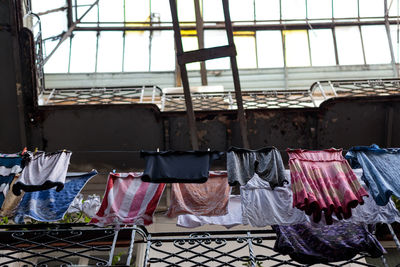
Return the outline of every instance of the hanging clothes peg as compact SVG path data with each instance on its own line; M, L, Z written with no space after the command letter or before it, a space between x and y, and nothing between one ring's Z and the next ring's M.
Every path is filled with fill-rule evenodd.
M38 148L36 146L33 153L34 155L38 152Z
M161 149L157 148L157 152L160 152L160 150Z
M24 147L21 153L21 155L24 155L27 151L27 147Z

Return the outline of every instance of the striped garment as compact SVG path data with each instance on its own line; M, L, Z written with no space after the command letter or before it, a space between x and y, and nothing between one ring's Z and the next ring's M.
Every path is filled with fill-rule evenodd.
M160 183L161 184L143 182L141 179L142 173L110 173L108 179L107 186L100 209L90 222L99 226L103 226L112 224L147 225L152 224L153 220L152 218L155 210L159 202L166 184Z
M335 213L338 219L347 219L351 217L351 208L355 208L359 204L364 204L362 197L369 195L358 181L356 176L342 155L342 150L333 148L319 151L295 150L287 150L289 155L289 164L291 175L291 180L293 195L293 206L305 211L306 215L313 215L313 222L320 222L323 210L327 224L332 224L332 213Z
M18 154L0 154L0 207L1 207L7 194L9 191L11 183L13 180L16 174L20 173L22 170L21 166L22 164L22 158L23 157Z

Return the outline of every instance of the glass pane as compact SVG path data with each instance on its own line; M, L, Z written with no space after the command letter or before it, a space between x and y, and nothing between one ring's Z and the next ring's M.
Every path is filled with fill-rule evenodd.
M261 0L255 0L255 6L256 4L255 12L256 20L279 20L280 18L280 9L279 0L267 0L269 1Z
M282 37L281 31L257 31L257 46L258 66L259 68L282 67L284 66L283 56Z
M195 20L195 16L194 1L192 0L177 0L178 18L180 22L188 22L186 21L194 22Z
M99 13L100 21L105 22L123 22L124 11L123 4L123 0L100 0L99 3Z
M391 25L390 28L392 44L395 58L397 63L399 63L400 61L400 27L399 27L396 25Z
M59 35L63 32L67 31L67 21L66 12L54 12L56 13L52 13L45 15L41 16L41 21L42 33L43 39L50 37Z
M307 30L292 30L290 31L283 31L284 38L285 42L285 52L286 64L288 67L305 66L310 66L310 61L308 41Z
M224 21L224 14L223 10L222 1L208 0L203 0L203 20L206 21Z
M65 6L66 3L65 0L55 0L49 1L37 0L33 0L31 1L32 5L32 12L34 13L38 13L47 11L53 9L59 8Z
M309 30L309 35L311 50L312 66L321 66L336 65L335 58L334 44L333 37L331 29L320 29L316 30Z
M375 0L359 0L360 10L360 16L363 17L383 17L384 15L384 0L379 0L381 1ZM389 0L388 3L390 2Z
M360 34L358 27L354 26L355 27L336 27L336 38L338 51L339 63L341 65L364 64Z
M110 32L104 31L100 33L99 39L97 65L97 72L122 72L122 57L123 37L121 32Z
M149 21L150 11L150 0L124 0L125 4L125 10L124 8L125 16L125 21L132 22Z
M95 72L96 48L96 44L97 36L96 38L97 32L76 32L72 40L71 55L70 72Z
M151 1L151 12L157 14L162 22L170 22L172 21L171 17L171 13L169 3L169 1L161 0L149 0L147 1Z
M184 51L188 51L197 50L198 48L198 44L197 37L193 36L187 36L182 38L182 42L183 48ZM189 70L199 70L200 68L200 64L199 62L195 62L186 65L188 71Z
M385 26L381 25L376 25L374 26L364 26L361 28L363 36L364 47L365 51L366 61L367 64L375 64L390 63L391 61L390 50L386 33Z
M336 18L346 18L357 17L358 13L357 0L333 0L334 16Z
M44 66L44 69L45 73L67 73L68 71L69 54L70 46L70 40L69 38L63 42ZM47 54L51 53L50 52L58 42L51 42L55 44L49 46L46 42Z
M149 71L149 32L137 31L127 31L125 37L125 50L124 67L124 71L128 72L141 71Z
M325 18L331 18L332 16L332 0L308 0L307 4L308 12L308 18L312 19Z
M244 69L245 68L256 68L257 66L256 57L255 40L254 36L234 36L234 42L236 47L237 53L237 60L238 68Z
M174 39L174 35L173 31L159 31L154 34L152 41L151 54L151 68L150 66L151 71L158 71L175 70L175 58Z
M234 21L253 21L254 19L254 7L253 0L231 0L229 1L229 5L231 20Z
M226 33L224 30L207 30L204 32L205 46L207 48L221 46L228 45L228 43ZM228 58L221 58L219 59L215 59L206 61L206 65L207 69L229 69L230 67L230 59Z
M400 16L400 1L388 1L389 12L389 16L393 16L397 17Z
M84 22L97 22L98 15L97 8L95 5L83 18L81 21ZM78 18L85 14L89 7L85 6L86 7L79 7L77 8Z
M306 18L306 9L305 0L281 0L282 8L282 18L285 19L302 19Z

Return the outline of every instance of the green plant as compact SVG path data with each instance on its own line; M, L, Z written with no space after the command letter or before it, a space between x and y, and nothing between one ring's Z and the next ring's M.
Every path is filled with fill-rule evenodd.
M392 199L395 204L396 208L400 211L400 199L394 196L392 196Z
M248 262L241 264L247 267L251 267L252 265L251 260L246 261ZM263 267L262 264L262 262L258 261L256 261L256 267Z

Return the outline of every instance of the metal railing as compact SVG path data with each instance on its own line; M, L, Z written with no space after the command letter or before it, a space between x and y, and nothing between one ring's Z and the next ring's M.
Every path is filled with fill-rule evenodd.
M16 263L26 266L69 266L73 265L106 266L120 265L125 266L226 266L235 267L250 266L254 267L263 266L309 266L298 263L287 256L274 251L273 246L276 235L271 229L244 231L181 232L148 233L144 227L101 228L80 224L37 224L35 225L16 225L2 226L0 233L0 266L11 266ZM324 264L327 266L344 266L350 263L354 266L375 266L365 261L366 254L360 254L349 260L344 262ZM382 256L382 263L386 262Z
M379 96L400 95L400 79L373 79L369 80L342 80L322 81L316 82L308 89L301 89L287 90L283 89L275 90L271 89L246 91L242 91L243 104L246 109L287 108L308 108L317 107L324 101L330 98L337 97L358 97ZM70 89L59 89L45 90L40 96L40 104L45 105L69 105L92 104L122 104L145 103L157 104L161 111L185 111L186 107L183 93L165 93L158 86L150 85L148 86L120 87L94 88ZM193 107L195 111L210 110L232 110L237 109L234 91L217 91L215 92L191 92Z

